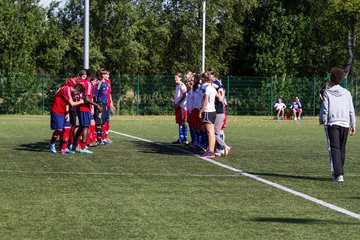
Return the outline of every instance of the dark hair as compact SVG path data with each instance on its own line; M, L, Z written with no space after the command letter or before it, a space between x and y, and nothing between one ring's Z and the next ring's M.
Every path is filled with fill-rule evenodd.
M203 80L202 84L203 83L211 83L211 79L209 75L210 74L204 73L203 74L202 72L201 77Z
M335 85L339 85L344 77L345 73L343 69L335 67L335 68L332 69L330 75L330 77L331 83L332 81Z
M77 75L79 77L83 76L81 75L86 75L86 70L82 69L84 70L80 70Z
M84 88L81 84L78 84L74 86L74 89L78 91L79 92L83 92Z
M194 80L193 91L197 90L200 84L201 74L197 72L194 76Z

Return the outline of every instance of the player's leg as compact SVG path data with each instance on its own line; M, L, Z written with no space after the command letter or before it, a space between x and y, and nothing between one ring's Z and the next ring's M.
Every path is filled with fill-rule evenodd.
M333 162L334 176L336 178L343 174L342 167L341 155L340 146L340 127L338 126L328 126L328 131L330 143L330 151Z
M91 154L94 152L89 151L86 146L87 142L88 134L88 130L90 125L91 119L91 114L90 112L80 111L79 113L81 130L82 138L80 144L80 148L78 151L81 153L87 154Z
M50 129L54 131L51 138L50 143L50 148L51 152L56 153L55 143L58 138L62 135L62 132L64 127L65 115L60 115L53 112L51 112L51 114Z

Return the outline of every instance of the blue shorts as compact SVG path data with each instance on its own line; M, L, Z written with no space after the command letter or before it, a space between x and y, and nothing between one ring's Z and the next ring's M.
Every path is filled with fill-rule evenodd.
M110 107L106 107L105 122L109 121L110 119Z
M70 121L65 121L65 115L55 114L57 113L51 112L51 118L50 129L53 130L61 130L65 128L66 127L71 127L71 125Z
M93 119L93 117L90 112L80 111L78 112L79 120L79 126L83 127L87 127L90 126L91 119Z

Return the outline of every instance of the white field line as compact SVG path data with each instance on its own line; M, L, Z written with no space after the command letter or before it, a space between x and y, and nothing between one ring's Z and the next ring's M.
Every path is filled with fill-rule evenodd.
M230 166L225 164L220 163L211 159L203 157L190 151L160 143L154 142L153 141L138 137L110 130L110 132L130 138L135 139L146 142L176 150L182 152L186 153L218 166L229 170L250 178L259 181L268 185L279 189L305 199L333 210L344 214L360 220L360 214L355 213L348 210L326 202L322 200L316 198L281 185L262 178L252 174L250 174L239 169Z

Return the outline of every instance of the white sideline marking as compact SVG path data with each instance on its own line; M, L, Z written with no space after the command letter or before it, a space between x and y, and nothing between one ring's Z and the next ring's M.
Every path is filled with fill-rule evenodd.
M249 173L243 171L230 166L213 160L208 158L203 157L190 151L175 147L156 142L142 138L110 130L110 132L130 138L139 140L157 145L162 146L179 151L183 152L201 159L208 162L229 170L250 178L261 182L284 191L303 198L310 201L328 208L344 214L360 220L360 214L355 213L345 209L316 198L312 197L308 195L294 190L281 185L270 181Z

